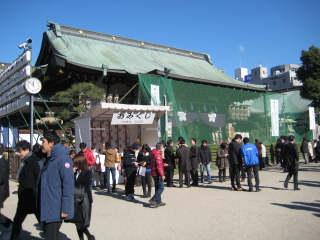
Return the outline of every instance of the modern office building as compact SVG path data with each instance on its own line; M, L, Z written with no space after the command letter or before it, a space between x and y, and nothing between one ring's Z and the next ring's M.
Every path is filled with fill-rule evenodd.
M237 68L239 69L235 69L235 79L242 81L244 81L245 76L248 75L248 69L246 68Z
M270 75L268 75L268 68L260 66L251 70L251 74L244 76L245 82L249 82L252 84L268 85L269 89L273 91L290 89L293 88L298 87L304 84L297 78L296 73L297 69L301 66L298 64L285 64L283 65L275 66L270 69ZM251 81L245 80L251 78ZM238 70L236 68L235 72Z

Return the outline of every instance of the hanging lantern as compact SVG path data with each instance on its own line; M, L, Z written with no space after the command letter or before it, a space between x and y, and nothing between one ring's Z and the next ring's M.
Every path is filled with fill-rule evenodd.
M113 103L118 103L119 101L119 93L118 95L117 90L116 88L116 92L113 99Z
M235 110L235 119L238 120L240 119L240 115L239 110L240 110L238 105L237 107L236 105Z
M113 99L113 94L109 93L107 95L107 103L112 103Z
M239 106L239 110L240 120L244 120L244 111L243 106Z

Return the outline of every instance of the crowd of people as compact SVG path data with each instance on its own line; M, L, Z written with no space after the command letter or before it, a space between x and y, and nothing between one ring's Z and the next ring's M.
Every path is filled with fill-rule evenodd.
M104 143L99 151L93 146L90 150L84 142L79 144L80 151L69 150L61 144L59 136L51 131L44 134L41 145L34 145L31 151L30 143L24 140L16 143L16 151L22 160L16 175L19 184L17 209L13 221L9 218L0 213L0 224L9 229L1 239L16 239L20 234L23 222L28 214L35 214L36 218L43 230L45 239L58 239L59 230L63 221L74 223L80 240L84 239L85 234L89 240L95 239L88 229L90 224L93 199L92 192L93 172L97 172L99 176L99 184L101 188L106 188L109 194L116 192L116 171L123 171L125 186L125 199L129 201L136 199L135 193L136 177L140 175L143 193L142 198L150 198L149 202L152 207L166 206L161 197L165 187L165 181L167 187L195 187L199 185L198 169L200 165L200 182L204 183L206 178L208 184L213 184L210 167L213 160L212 153L205 140L201 140L201 146L197 147L197 139L191 138L189 147L183 138L179 137L175 152L173 140L158 142L153 150L147 143L140 146L136 142L125 149L121 163L116 167L118 159L118 148L113 148L109 142ZM222 142L216 154L216 164L219 170L219 182L226 182L229 175L232 191L244 191L241 185L247 176L248 187L247 191L261 192L259 174L266 164L266 146L257 139L251 144L249 138L236 134L234 138L230 143ZM284 187L287 188L292 175L294 180L294 190L301 190L298 186L299 153L294 136L281 136L275 146L276 156L276 161L288 174L284 182ZM9 196L9 169L8 162L3 158L4 146L0 143L0 209L3 208L3 203ZM304 138L300 148L306 164L314 160L318 163L320 154L320 141L315 141L313 145ZM173 176L177 166L179 175L178 186L174 185ZM252 177L256 178L254 187L252 183ZM152 181L154 185L154 194L152 197Z

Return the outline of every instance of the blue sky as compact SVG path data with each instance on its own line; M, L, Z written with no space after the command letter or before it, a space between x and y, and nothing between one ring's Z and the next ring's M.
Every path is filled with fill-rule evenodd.
M312 44L320 48L320 0L277 0L260 1L245 0L241 1L233 0L175 0L164 0L160 1L150 0L103 0L93 0L89 1L79 0L57 0L53 1L45 0L40 1L36 0L23 1L19 0L0 0L0 20L1 24L0 41L0 62L11 63L22 52L17 46L30 37L33 41L33 61L36 61L41 45L43 32L47 30L46 24L47 20L68 26L120 36L179 48L192 51L210 54L212 61L217 68L224 69L229 76L234 77L234 69L241 66L251 69L261 65L270 68L281 64L300 63L301 50L307 50Z

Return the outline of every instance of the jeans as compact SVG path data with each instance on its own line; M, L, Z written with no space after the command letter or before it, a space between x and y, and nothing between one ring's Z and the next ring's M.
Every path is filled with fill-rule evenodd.
M151 171L145 173L145 176L141 176L142 186L143 191L143 195L146 196L151 197L151 186L152 188L151 181ZM146 187L148 184L148 191L147 193Z
M110 171L112 175L113 185L112 191L115 191L116 185L116 172L115 167L106 167L105 169L107 184L108 191L110 191Z
M306 164L310 163L309 162L309 153L301 153L303 154L303 158L304 158Z
M211 182L212 180L210 166L209 162L208 164L201 164L200 167L201 177L201 181L204 182L204 168L206 168L208 180L208 182Z
M153 197L152 196L151 200L157 202L155 203L160 204L162 202L161 197L161 195L164 190L164 183L161 178L160 176L153 176L154 181L155 185L155 193Z

